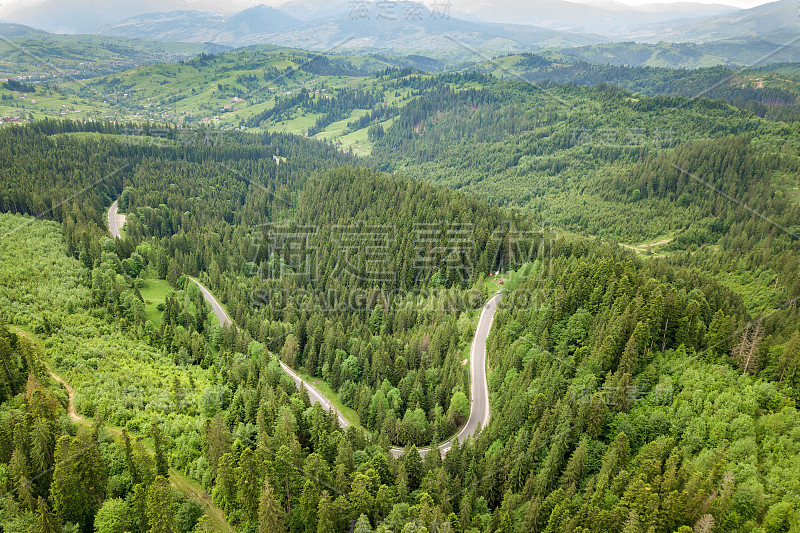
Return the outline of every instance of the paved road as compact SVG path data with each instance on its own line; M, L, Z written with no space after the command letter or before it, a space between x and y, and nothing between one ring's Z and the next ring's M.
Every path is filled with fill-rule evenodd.
M221 324L228 326L232 324L232 321L223 307L214 297L210 291L198 281L191 276L187 276L189 280L197 284L207 302L211 304L213 312L217 317Z
M222 325L231 325L232 321L223 307L214 297L210 291L194 278L187 276L190 280L198 285L205 299L211 304L213 311ZM120 238L120 231L126 220L126 216L118 213L118 200L115 200L109 209L107 217L108 218L109 230L113 237Z
M118 214L118 201L115 199L108 212L108 224L110 232L114 238L121 238L121 230L126 220L126 215Z
M214 504L209 494L201 489L197 484L180 475L176 470L170 468L170 480L171 484L185 494L191 495L205 504L217 529L235 533L235 531L227 521L224 512ZM205 298L211 305L214 313L222 324L231 325L232 321L223 307L205 287L194 278L188 278L198 285ZM107 214L109 230L113 237L121 238L121 229L125 222L126 215L118 214L118 201L114 201ZM57 381L64 386L68 393L68 402L67 411L70 418L79 423L88 423L85 419L75 411L73 400L75 390L59 376L50 371L51 376ZM112 433L119 434L120 430L113 428L108 428Z
M298 375L287 365L283 362L279 360L279 362L283 370L293 378L298 388L303 384L307 390L312 403L320 402L326 411L332 409L337 415L340 426L344 428L350 425L346 418L342 414L314 385L304 380Z
M483 307L471 348L470 365L471 388L470 395L470 414L467 422L458 434L440 445L439 449L442 455L446 454L452 446L454 438L458 438L459 443L463 443L465 439L487 425L490 419L490 411L488 389L486 374L486 342L501 295L500 293L495 293ZM398 448L390 448L394 457L400 457L406 450ZM425 456L431 448L420 448L419 452L421 456Z
M488 388L486 377L486 342L501 295L497 292L483 307L471 349L470 366L471 386L470 415L466 424L458 434L438 447L443 456L451 448L454 439L458 438L460 443L489 423L490 415ZM302 385L307 389L312 403L319 402L327 410L333 410L337 415L341 427L347 427L349 423L339 410L312 384L304 380L283 362L279 362L284 371L292 377L298 388ZM214 313L222 325L231 325L232 321L223 307L208 289L190 275L186 277L198 285L204 297L211 305ZM119 238L121 228L125 221L125 215L117 214L118 202L114 201L108 212L109 230L114 237ZM393 447L390 452L396 457L401 456L405 450ZM420 455L425 456L431 448L420 448Z
M333 410L337 415L341 427L347 427L349 423L339 410L313 385L305 381L285 363L279 360L280 365L286 373L290 375L295 382L297 387L305 386L307 390L312 403L320 402L325 410ZM190 280L198 285L202 292L206 301L210 303L214 313L223 325L231 325L232 321L220 303L215 298L212 293L194 278L187 276Z

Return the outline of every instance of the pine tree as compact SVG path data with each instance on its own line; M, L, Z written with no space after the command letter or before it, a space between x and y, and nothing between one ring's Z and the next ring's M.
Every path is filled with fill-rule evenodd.
M284 512L274 494L268 479L265 479L258 509L258 533L284 533L285 529L284 516Z
M361 514L355 524L353 529L354 533L372 533L372 529L369 520L365 514Z
M175 512L175 504L169 482L167 479L159 475L147 491L147 508L146 513L148 521L149 527L148 533L176 533L174 518Z
M133 485L139 484L142 480L133 456L133 450L127 429L123 428L121 436L123 441L123 445L126 463Z
M585 466L588 456L588 445L589 439L583 437L570 458L563 475L563 482L569 490L576 491L583 478L585 471Z
M733 333L732 318L726 315L721 308L714 315L708 328L708 332L706 338L707 349L709 353L725 354L730 350L731 342L731 337Z
M640 521L638 515L634 510L631 510L622 530L622 533L642 533L642 529L640 525Z
M260 471L259 463L254 452L249 447L242 452L236 472L236 480L238 499L238 507L244 514L245 520L250 521L256 520L258 516L259 501Z
M408 486L410 491L413 491L417 489L422 479L422 460L416 446L414 444L406 453L404 459L405 470L408 477Z
M230 432L223 419L221 414L217 413L211 420L208 426L206 442L207 448L206 452L208 461L212 468L212 472L216 475L219 461L222 456L230 451L232 441Z
M134 486L131 495L131 515L134 528L137 532L144 532L149 529L148 518L148 488L143 482Z
M282 444L278 449L275 455L275 459L272 464L273 468L273 479L277 488L282 493L280 499L284 500L284 509L287 515L291 516L291 508L296 471L293 462L292 452L286 444ZM281 412L284 416L283 418L290 416L288 408ZM281 419L279 417L279 424Z
M232 453L226 453L220 458L216 478L216 484L214 488L214 502L224 509L226 512L234 508L236 497L235 460Z
M54 447L54 442L50 422L42 417L33 422L33 427L31 433L31 441L32 439L30 454L32 466L35 472L47 472L52 466Z
M336 516L328 491L323 490L318 505L318 512L317 533L336 533Z
M800 381L800 332L796 330L784 348L784 350L779 359L776 371L777 379L782 382L785 380L791 389L795 389Z
M51 487L51 497L54 512L61 522L71 522L85 525L90 523L104 496L106 479L105 467L96 442L91 441L85 431L79 439L63 435L57 443L54 458L55 467Z
M319 501L320 497L316 486L311 480L307 479L304 484L299 505L299 511L305 527L306 531L315 531L317 528L317 516Z
M37 503L36 518L33 528L33 533L61 533L61 525L54 513L52 513L45 499L40 496Z

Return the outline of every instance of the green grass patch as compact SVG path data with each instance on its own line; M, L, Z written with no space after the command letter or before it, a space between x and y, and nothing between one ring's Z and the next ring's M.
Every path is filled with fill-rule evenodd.
M270 124L267 129L271 132L287 133L300 135L304 135L310 127L314 125L320 114L308 113L307 114L296 117L290 120Z
M147 318L153 322L157 327L160 323L162 312L157 309L158 304L164 303L168 293L174 290L166 280L159 279L152 270L148 270L147 276L144 280L144 285L139 291L144 300Z

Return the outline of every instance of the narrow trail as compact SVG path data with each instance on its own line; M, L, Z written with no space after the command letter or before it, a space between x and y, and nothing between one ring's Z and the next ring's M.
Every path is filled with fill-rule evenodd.
M657 241L635 245L631 245L623 243L620 243L620 245L628 249L634 250L638 253L644 253L650 250L651 248L667 244L673 241L674 237L668 238Z
M65 388L68 394L67 413L70 419L80 424L88 424L88 421L83 417L77 414L74 405L74 388L59 376L56 374L48 367L48 371L51 377Z
M188 497L192 497L203 503L208 513L214 522L215 530L236 533L227 521L223 511L213 503L211 496L201 486L187 478L175 469L170 467L169 475L170 484ZM67 412L70 419L81 425L91 425L90 421L77 413L74 404L75 389L60 376L47 367L50 376L66 390L68 395L67 406ZM122 430L114 427L103 426L110 433L118 437L122 434ZM146 443L142 443L145 450L151 455L155 455L155 451Z
M222 509L215 504L209 494L199 484L188 478L173 468L169 469L170 484L188 497L192 497L204 504L206 510L213 522L215 531L223 531L229 533L236 533L235 529L229 524ZM89 424L90 422L76 412L74 405L74 388L48 368L51 377L63 386L67 392L68 396L67 412L69 417L76 422L82 424ZM125 222L126 216L118 213L118 200L115 200L110 207L107 215L110 234L116 238L121 238L121 229ZM215 314L223 324L231 324L230 318L222 307L205 287L192 277L189 278L200 287L206 299L211 303ZM122 434L120 429L106 426L107 430L116 435ZM155 454L154 450L147 445L143 444L148 453Z

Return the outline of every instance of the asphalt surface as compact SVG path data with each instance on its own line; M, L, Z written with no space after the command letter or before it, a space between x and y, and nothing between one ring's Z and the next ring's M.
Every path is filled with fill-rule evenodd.
M486 342L501 295L497 293L491 297L482 309L471 350L470 363L470 415L465 425L457 435L440 445L439 450L442 455L446 454L452 446L454 439L458 439L459 443L463 443L468 436L472 435L488 424L490 419L490 410L488 388L486 376ZM399 448L390 448L394 457L400 457L406 450ZM419 454L424 457L431 448L419 448Z
M232 324L232 321L223 307L215 298L209 290L198 281L190 276L186 277L196 284L197 284L207 302L211 304L212 310L220 322L222 324L228 326Z
M318 402L322 404L323 408L327 411L332 410L336 413L340 426L344 428L350 425L346 418L342 414L314 385L304 380L298 375L287 365L283 362L279 360L279 362L283 370L293 378L298 388L302 385L307 389L312 404Z
M118 201L115 199L108 212L108 224L110 232L114 238L121 238L121 231L126 219L126 215L118 214Z
M214 313L222 325L231 325L232 321L223 307L214 297L210 291L194 278L187 276L193 282L198 285L204 297L211 305ZM126 216L118 213L118 200L115 200L110 207L107 214L109 230L113 237L117 238L121 237L120 231L126 220Z
M454 439L458 438L459 443L463 443L465 439L487 425L490 419L490 411L488 389L486 374L486 342L501 295L497 293L489 299L482 309L471 350L470 365L471 388L470 393L470 415L465 425L458 434L440 445L439 450L443 456L452 446ZM325 410L333 410L336 414L341 427L348 427L349 423L339 410L313 385L304 380L286 364L279 360L281 367L295 382L297 387L305 386L312 403L320 402ZM222 325L231 325L232 321L225 310L209 290L194 278L187 276L193 282L198 285L205 299L211 304L214 313ZM114 201L108 212L109 231L116 238L120 238L120 231L125 222L125 215L118 214L118 201ZM399 458L406 450L398 448L391 448L392 455ZM424 457L431 448L419 448L419 454Z
M294 380L297 387L305 386L312 403L320 402L326 411L332 409L336 414L341 427L347 427L349 423L339 410L313 385L304 380L286 364L279 360L282 369ZM206 301L210 303L214 313L223 325L231 325L232 321L223 307L215 298L212 293L194 278L187 276L190 280L198 285L201 290Z

